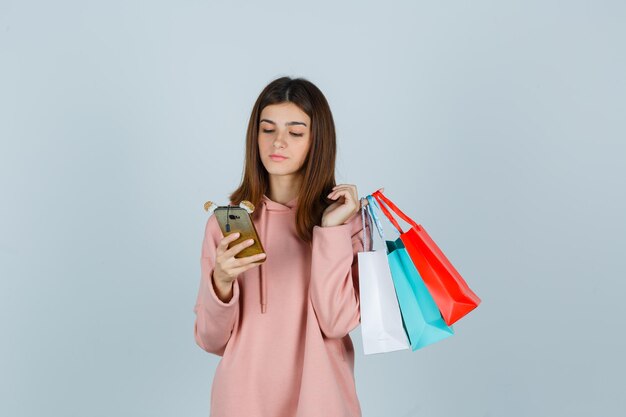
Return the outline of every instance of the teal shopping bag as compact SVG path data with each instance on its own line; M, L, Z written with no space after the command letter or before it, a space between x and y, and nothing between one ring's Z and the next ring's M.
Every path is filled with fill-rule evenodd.
M429 292L405 247L399 236L395 241L385 240L391 274L399 304L405 330L409 339L412 351L419 349L454 335L453 325L447 326L437 306ZM382 237L383 231L377 213L380 209L377 202L372 196L368 194L367 198L371 217Z

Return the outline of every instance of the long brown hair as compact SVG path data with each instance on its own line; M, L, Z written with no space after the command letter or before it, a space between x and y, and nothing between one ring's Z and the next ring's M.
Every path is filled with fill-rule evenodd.
M258 207L263 194L269 194L269 175L260 158L258 143L259 120L261 112L265 106L287 102L294 103L311 118L311 141L308 154L300 170L303 180L298 195L296 218L296 231L302 240L311 243L313 226L320 225L323 211L334 201L326 197L335 185L336 132L333 118L326 98L314 84L303 78L291 78L286 76L274 80L264 88L254 104L247 129L245 162L241 184L229 197L232 204L237 205L243 200L248 200Z

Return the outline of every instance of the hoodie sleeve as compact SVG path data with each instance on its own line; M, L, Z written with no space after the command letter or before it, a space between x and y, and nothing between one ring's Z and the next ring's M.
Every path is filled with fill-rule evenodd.
M323 227L315 225L313 229L310 292L311 301L317 317L320 328L327 338L342 338L359 325L360 321L360 312L358 270L358 252L364 251L363 232L361 213L360 209L352 218L342 225ZM368 240L370 225L366 222L366 233Z
M215 292L212 281L212 276L215 264L217 246L223 237L221 230L213 213L207 221L201 252L201 278L194 311L196 315L194 332L197 345L208 352L223 356L227 343L239 314L239 284L237 278L233 284L233 296L229 302L225 303L220 300Z

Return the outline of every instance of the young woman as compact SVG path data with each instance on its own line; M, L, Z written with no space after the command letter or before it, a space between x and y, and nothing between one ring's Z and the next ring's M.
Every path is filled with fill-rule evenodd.
M222 357L216 370L211 391L211 417L343 417L362 416L354 382L354 349L349 333L360 324L357 253L363 250L361 208L356 186L352 184L335 184L336 137L333 118L326 99L319 89L306 79L283 77L273 81L262 91L253 108L247 132L246 157L242 183L230 196L231 206L247 199L255 205L252 218L266 253L265 263L258 264L262 255L234 258L247 245L246 241L226 249L239 235L223 236L213 213L207 220L201 254L201 280L195 307L195 341L202 349ZM365 231L369 236L369 223Z

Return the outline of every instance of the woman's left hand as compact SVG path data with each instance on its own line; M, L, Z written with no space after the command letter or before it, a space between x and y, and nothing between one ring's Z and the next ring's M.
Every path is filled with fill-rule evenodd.
M356 185L352 184L339 184L334 187L332 192L327 197L336 201L330 204L323 212L321 226L326 227L334 226L343 224L356 213L357 213L360 208L360 202L357 191Z

